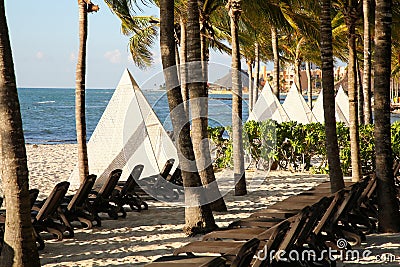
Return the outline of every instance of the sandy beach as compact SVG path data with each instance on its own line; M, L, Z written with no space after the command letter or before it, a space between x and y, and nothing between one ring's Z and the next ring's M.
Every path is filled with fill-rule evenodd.
M114 220L104 219L102 227L89 230L76 229L74 238L61 241L52 240L50 235L43 234L46 244L46 248L40 252L41 264L46 267L55 266L142 266L162 255L169 254L176 248L191 241L197 240L201 237L188 238L183 234L182 229L184 222L184 209L180 207L174 207L169 204L156 201L148 201L149 210L138 213L129 212L125 219ZM269 173L259 171L246 173L255 180L259 179L264 180L257 189L242 197L234 197L231 191L224 198L230 212L215 215L216 222L221 227L228 225L231 221L246 217L258 209L264 208L291 195L295 194L328 180L327 175L310 175L306 173L296 173L280 171L274 171ZM40 199L46 197L57 182L67 180L75 165L77 156L76 151L76 145L68 144L60 145L27 145L28 163L30 174L30 187L40 189ZM363 247L373 246L375 252L383 252L382 248L388 247L400 257L400 236L396 235L383 239L378 234L373 238L367 238L367 243ZM353 266L359 263L346 263L342 266ZM223 172L219 172L216 177L227 174ZM379 264L375 261L371 260L366 263L372 263ZM395 264L399 265L400 260Z

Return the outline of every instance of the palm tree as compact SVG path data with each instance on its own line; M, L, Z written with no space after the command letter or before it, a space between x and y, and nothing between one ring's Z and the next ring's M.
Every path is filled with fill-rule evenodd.
M33 229L31 221L31 215L28 190L29 186L27 161L20 108L16 84L12 54L5 12L4 0L0 2L0 108L0 127L1 163L0 167L7 214L5 223L4 244L1 252L0 263L1 266L23 267L33 267L40 266L39 257L33 233Z
M306 67L307 83L307 87L308 103L311 110L313 106L312 103L312 87L311 70L311 63L308 61L305 62Z
M326 137L326 146L329 168L329 173L332 193L344 188L344 184L342 171L340 165L339 150L336 130L335 109L334 83L333 62L332 30L331 17L330 18L331 11L331 4L330 0L321 0L321 7L320 23L321 31L320 29L321 40L320 44L322 67L323 99L324 114Z
M255 75L253 88L252 103L253 105L257 102L258 96L259 83L260 69L260 58L259 43L257 39L257 31L256 33L256 37L255 38L256 40L254 44L255 53L254 51L255 57L255 64L254 77Z
M377 192L378 198L378 218L380 231L385 232L400 232L400 218L399 207L392 169L393 162L391 146L390 111L390 94L391 54L391 27L392 21L391 0L376 0L375 37L375 60L374 67L375 73L374 86L375 98L374 102L375 124L375 130L374 135L375 139L376 159Z
M370 10L371 0L363 0L363 6L364 28L364 48L363 81L363 85L364 107L364 122L367 124L371 124L372 122L371 92L371 33L371 28L370 30L371 18Z
M231 40L232 52L232 127L233 137L232 135L233 149L234 175L235 185L235 195L239 196L247 194L244 165L244 155L242 134L243 130L242 123L242 88L240 71L241 71L239 42L238 33L238 24L241 11L241 0L229 0L227 6L230 18L231 34L232 42Z
M187 32L187 59L189 66L188 86L191 102L190 106L192 117L192 139L194 144L194 153L196 158L197 166L203 185L207 187L212 198L211 207L213 211L226 211L227 209L224 201L221 195L216 182L212 164L208 142L204 142L208 137L208 95L206 83L207 67L207 61L204 57L204 51L207 45L206 42L201 43L200 31L199 6L197 0L188 0L188 7Z
M167 94L173 128L178 149L178 154L185 191L186 206L185 209L185 224L184 231L189 235L193 235L206 232L216 228L215 222L210 207L205 201L204 192L195 188L201 188L202 184L196 166L192 166L195 161L195 157L190 136L190 126L184 109L180 86L176 86L178 83L177 69L175 63L175 51L174 28L174 0L159 0L160 10L160 41L161 55L166 85L168 89Z
M274 65L273 72L273 84L272 88L274 93L279 100L280 94L280 60L278 44L278 36L277 29L274 24L273 26L271 26L272 45L273 53L273 61Z
M361 170L360 149L359 145L358 110L357 77L357 72L356 63L357 59L356 50L356 22L357 22L361 4L358 0L348 0L344 1L336 1L335 6L340 9L344 16L345 22L347 27L348 39L348 86L350 126L349 125L350 134L352 173L352 181L359 181L362 175Z
M88 163L87 146L86 124L85 107L86 64L86 54L87 32L88 24L87 13L98 11L98 6L94 5L88 0L78 0L79 14L79 48L77 65L76 70L75 108L76 125L76 129L78 149L78 157L79 175L81 183L89 173Z

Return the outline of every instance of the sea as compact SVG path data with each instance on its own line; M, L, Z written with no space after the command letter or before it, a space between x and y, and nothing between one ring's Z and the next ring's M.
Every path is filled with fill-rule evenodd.
M46 144L69 143L76 143L75 116L75 90L65 88L18 88L25 140L29 144ZM87 138L89 139L104 111L115 89L88 89L86 93L86 110ZM227 126L232 124L232 112L231 114L232 103L231 94L209 94L209 122L210 126ZM172 126L169 117L169 111L166 92L158 90L143 90L144 95L162 123L167 130L172 130ZM248 117L247 95L244 95L243 102L243 121L246 121ZM400 117L392 117L392 121L400 120ZM283 95L281 102L283 102L285 96Z
M18 88L25 140L29 144L46 144L69 143L76 143L75 116L75 89L53 88ZM87 89L86 94L86 110L87 138L89 139L102 115L115 89ZM231 109L232 103L231 94L209 94L209 122L210 126L224 126L231 125L232 117ZM169 116L169 110L166 93L165 91L157 90L143 90L144 95L151 106L164 126L166 130L172 131L172 125ZM243 101L243 121L247 120L248 116L248 110L246 96Z

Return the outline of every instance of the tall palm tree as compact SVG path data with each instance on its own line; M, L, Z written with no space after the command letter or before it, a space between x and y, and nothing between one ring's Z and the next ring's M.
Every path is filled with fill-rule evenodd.
M254 76L255 76L254 80L252 100L253 105L257 102L258 96L259 83L260 69L260 58L259 43L257 39L257 31L256 33L256 37L255 38L256 40L254 44L255 53L254 51L255 57L255 65Z
M232 135L233 149L234 177L235 183L235 195L239 196L247 194L244 165L244 155L242 134L243 130L242 121L242 87L240 71L241 71L239 42L238 33L238 24L241 12L241 0L229 0L227 6L230 18L232 55L232 127L233 137Z
M192 142L190 136L190 126L184 109L181 91L178 81L177 69L175 63L175 51L174 28L174 0L159 0L160 10L160 45L162 62L167 89L167 94L172 123L177 144L179 161L182 171L182 176L185 189L185 197L186 201L185 214L185 224L184 231L189 235L193 235L215 229L216 227L213 215L209 205L205 201L204 191L195 190L203 186L196 168L195 159Z
M39 257L34 237L30 211L29 194L28 190L29 186L27 161L20 108L16 84L12 54L5 12L4 0L0 0L0 5L0 140L1 158L0 167L7 214L6 218L3 248L1 252L0 263L1 266L23 267L33 267L40 266Z
M375 126L375 130L374 134L375 138L376 160L377 193L378 197L378 218L380 231L385 232L400 232L400 218L399 207L392 169L393 162L392 157L391 143L390 108L390 85L391 63L391 25L392 21L391 0L376 0L375 37L375 59L374 68L375 72L374 87L375 98L374 102Z
M274 93L279 100L280 98L280 58L279 54L278 37L277 29L275 25L272 25L271 28L272 43L273 55L273 61L274 65L273 70L273 84L272 88Z
M334 81L333 64L332 28L331 19L331 0L322 0L321 3L320 28L321 40L320 44L322 68L323 100L324 114L326 137L326 146L329 168L329 173L332 193L344 188L343 174L340 165L339 150L336 130L335 109Z
M307 83L307 89L308 103L311 110L313 106L312 103L312 88L311 65L310 67L311 63L308 61L305 62L306 67Z
M364 50L363 73L363 80L364 112L364 121L367 125L372 123L372 117L371 96L372 98L371 89L371 52L372 54L371 45L371 26L370 28L371 20L371 14L370 10L371 0L363 0L363 12L364 24L363 28L364 32Z
M79 14L79 48L77 65L76 70L75 106L76 129L78 149L78 161L80 182L82 182L89 173L88 163L87 146L86 122L85 107L86 66L86 51L87 37L88 19L87 17L88 13L98 11L98 6L94 5L88 0L78 0Z
M348 86L349 108L349 114L350 120L349 124L351 151L352 175L352 181L359 181L362 175L361 170L360 149L359 144L358 109L357 72L356 63L357 59L356 50L356 24L360 12L361 4L358 0L340 0L335 3L336 7L340 9L344 16L345 22L347 27L348 39Z
M208 137L208 90L206 84L206 79L205 75L208 75L207 68L207 59L202 57L202 52L207 44L200 41L200 27L199 6L197 0L188 0L187 38L187 59L189 66L188 86L191 102L190 106L192 117L192 139L194 144L194 153L196 158L197 166L203 185L209 189L209 194L212 199L211 208L215 211L226 211L227 209L216 182L212 164L208 142L204 142Z

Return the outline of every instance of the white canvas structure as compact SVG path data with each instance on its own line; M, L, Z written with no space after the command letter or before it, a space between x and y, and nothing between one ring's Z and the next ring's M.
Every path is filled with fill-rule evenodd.
M130 173L137 164L144 164L144 169L141 176L142 178L159 174L167 160L172 158L175 159L174 170L178 164L178 158L175 146L163 127L158 118L135 81L127 69L125 70L119 83L101 118L88 143L89 173L97 175L96 185L101 185L112 170L119 168L123 170L120 180L123 181L127 179ZM72 185L79 184L78 167L76 167L71 175L69 180Z
M306 124L310 123L316 120L314 115L303 97L299 92L295 84L293 83L282 106L286 112L289 117L291 121L295 121L299 123Z
M340 86L336 95L335 100L336 104L339 108L342 114L342 115L348 123L350 121L349 118L349 99L347 95L344 91L342 86Z
M324 123L324 117L323 98L323 90L321 90L316 102L315 103L313 107L312 111L315 117L315 120L312 122L317 122ZM335 115L336 121L340 122L344 122L347 125L349 125L348 121L343 114L343 113L337 103L335 103Z
M256 102L252 111L249 115L248 121L250 120L261 121L265 121L269 119L274 120L279 123L285 122L290 120L286 112L280 103L278 99L274 93L273 95L272 88L267 81L261 93L258 98L257 102Z

